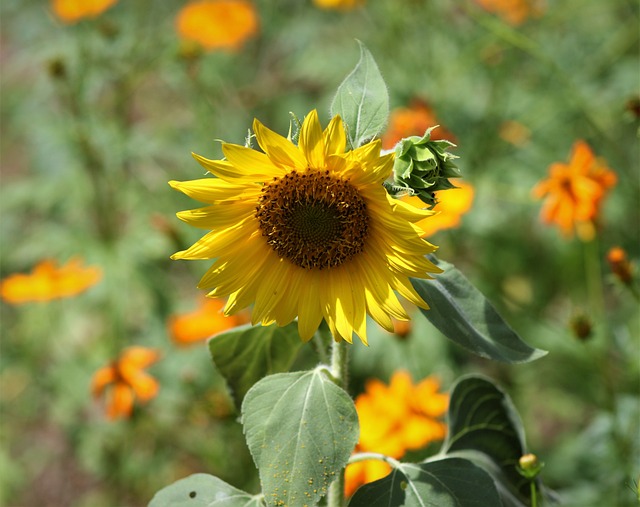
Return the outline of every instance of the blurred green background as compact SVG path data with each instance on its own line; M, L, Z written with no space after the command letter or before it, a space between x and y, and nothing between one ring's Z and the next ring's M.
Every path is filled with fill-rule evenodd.
M0 363L0 503L9 507L129 507L145 505L157 489L193 472L209 472L246 491L258 491L258 477L222 380L212 367L205 344L179 349L168 339L168 316L195 308L197 282L209 263L172 262L168 256L196 240L201 232L180 223L173 213L197 205L168 187L167 181L199 178L204 173L189 153L220 157L219 139L242 144L253 117L286 135L290 111L301 117L315 107L326 124L333 92L358 60L358 38L371 50L387 83L392 108L405 107L416 97L429 102L441 124L456 135L462 175L476 188L474 206L457 229L439 232L432 238L442 258L457 265L484 292L527 343L551 351L547 357L528 365L506 366L475 358L444 339L417 313L412 333L404 340L380 330L371 333L369 349L354 344L352 389L355 396L368 376L387 380L394 369L407 368L416 379L436 373L446 389L460 373L482 372L495 378L511 395L524 420L530 447L546 464L542 479L568 506L637 505L637 483L640 472L640 329L638 301L610 275L605 259L609 247L621 245L633 261L640 255L640 186L637 109L629 106L640 94L638 4L631 0L546 0L538 13L515 26L471 0L369 0L361 8L345 11L319 9L309 0L256 1L260 31L236 52L200 52L179 39L174 23L184 1L121 1L99 16L69 26L59 21L45 0L5 0L0 8L2 156L0 277L29 270L42 259L66 260L78 255L105 272L100 284L75 298L16 306L1 303L2 345ZM568 238L538 220L540 205L530 194L552 162L566 161L575 140L584 138L618 175L618 183L604 203L600 230L592 243ZM162 385L158 397L134 411L132 419L109 422L90 392L92 374L132 343L161 349L164 358L148 370ZM580 314L593 326L589 338L578 340L569 323ZM500 135L508 121L523 126L523 138L515 143ZM307 349L297 363L303 367L316 360Z

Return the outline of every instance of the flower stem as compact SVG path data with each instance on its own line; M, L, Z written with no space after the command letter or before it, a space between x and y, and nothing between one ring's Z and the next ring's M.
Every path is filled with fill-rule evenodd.
M347 386L348 356L348 350L346 342L342 340L336 341L332 341L331 356L331 373L339 386L346 390ZM345 482L344 468L338 473L338 477L332 483L329 488L328 497L328 507L344 507L345 495L344 496Z
M535 483L535 479L531 480L530 484L531 498L531 507L537 507L537 492Z

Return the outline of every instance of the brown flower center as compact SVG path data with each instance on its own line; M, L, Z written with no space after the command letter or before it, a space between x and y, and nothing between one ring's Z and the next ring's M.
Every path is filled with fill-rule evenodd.
M276 178L263 186L256 213L262 233L273 250L280 256L305 269L336 267L347 261L363 250L369 227L369 219L365 202L355 187L345 180L330 174L329 170L323 171L308 170L304 172L293 171L281 178Z

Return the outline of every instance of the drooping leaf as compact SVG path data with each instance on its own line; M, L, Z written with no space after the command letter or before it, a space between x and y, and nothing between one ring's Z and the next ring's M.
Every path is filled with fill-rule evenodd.
M497 507L502 506L492 477L470 461L459 458L446 458L421 464L402 463L386 477L377 481L364 485L358 489L349 503L349 507Z
M162 489L155 494L148 507L264 507L262 495L254 496L237 489L214 476L206 474L195 474L178 481Z
M308 372L274 374L263 379L249 390L242 404L242 421L248 445L259 471L263 492L269 506L284 505L290 506L315 505L326 492L329 485L345 465L358 439L359 432L357 414L352 400L346 392L329 379L324 371L316 369Z
M505 505L526 505L529 497L529 483L518 472L516 467L519 459L526 451L524 432L520 418L509 397L489 380L478 376L471 376L460 379L452 389L447 417L448 434L440 453L450 456L459 456L469 459L489 472L500 486L501 494Z
M372 55L362 43L358 40L360 47L360 58L356 66L340 85L330 107L331 116L340 115L346 125L348 142L352 148L357 148L380 133L385 128L389 113L389 101L387 88L377 65Z
M445 271L439 274L432 280L411 279L414 288L429 305L430 310L420 310L434 326L448 338L470 351L482 357L509 363L517 363L530 362L543 356L548 352L528 346L504 320L481 292L459 271L453 265L432 257L432 261Z
M291 365L302 343L299 337L296 324L292 323L282 328L276 325L244 327L220 334L209 341L209 348L215 366L224 377L231 390L234 400L239 408L247 391L260 379L270 374L286 371Z

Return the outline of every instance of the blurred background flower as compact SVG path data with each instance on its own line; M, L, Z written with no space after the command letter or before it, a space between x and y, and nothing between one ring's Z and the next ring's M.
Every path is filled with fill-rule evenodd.
M84 18L92 18L96 17L114 5L119 0L51 0L51 6L53 11L56 16L65 23L72 24L77 22Z
M178 34L184 39L198 43L207 51L219 50L238 51L247 40L257 34L259 29L259 19L257 10L252 2L243 0L201 0L187 3L178 14L176 22Z
M446 426L442 419L448 407L448 395L440 392L440 382L434 377L428 377L414 384L409 373L405 371L398 371L392 375L389 386L377 379L371 379L366 382L364 392L355 398L355 403L360 425L360 437L355 452L371 452L380 453L396 459L402 458L407 451L420 449L445 438ZM350 497L360 485L385 477L391 470L389 465L379 460L366 460L347 465L345 477L345 494Z
M22 304L32 302L43 302L75 296L87 290L99 282L102 277L102 270L95 266L84 267L82 259L74 258L58 268L56 260L44 260L37 264L29 274L13 274L0 281L0 294L3 300L12 304Z

